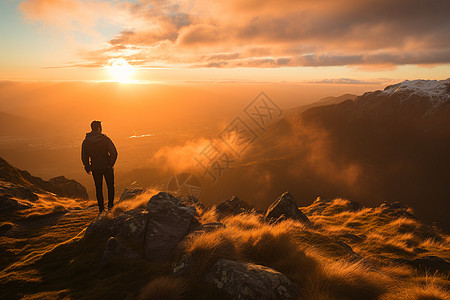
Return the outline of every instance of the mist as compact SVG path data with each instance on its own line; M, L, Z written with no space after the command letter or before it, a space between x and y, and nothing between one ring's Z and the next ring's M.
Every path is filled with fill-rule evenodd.
M387 134L389 130L370 139L365 134L364 123L343 124L344 117L337 117L311 108L304 117L303 112L322 96L340 96L340 92L357 93L378 88L373 86L329 85L242 83L187 83L176 85L123 85L114 83L60 82L3 82L0 86L1 137L0 156L15 165L45 179L61 175L77 180L87 187L91 200L95 194L91 176L84 173L80 157L81 143L92 119L103 121L103 130L114 142L119 152L119 158L115 167L117 197L126 187L137 186L165 190L170 180L182 173L192 174L200 184L200 200L210 206L235 195L259 209L265 209L281 192L290 191L298 200L300 205L310 205L317 197L330 198L342 197L374 206L384 201L402 201L416 209L424 220L431 222L439 212L428 210L422 199L429 196L435 200L437 208L445 197L439 178L432 183L430 188L420 189L416 182L427 184L431 166L424 157L433 155L434 148L422 151L415 157L403 157L396 152L401 147L414 147L418 142L415 132L398 131ZM246 117L244 110L263 90L284 114L262 130ZM221 134L237 118L248 124L255 137L237 152L230 151ZM211 144L228 161L219 169L206 169L199 160L204 152L212 149Z

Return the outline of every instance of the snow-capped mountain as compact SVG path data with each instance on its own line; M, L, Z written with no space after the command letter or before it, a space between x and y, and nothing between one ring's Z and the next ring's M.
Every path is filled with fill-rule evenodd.
M274 161L280 168L273 167L270 171L272 178L282 177L288 169L297 187L293 192L305 199L312 198L319 189L321 197L341 196L360 200L366 204L374 204L384 201L402 201L413 207L420 217L430 222L435 220L446 229L450 230L448 199L450 195L448 176L450 168L450 88L449 80L415 80L402 82L387 87L383 90L368 92L359 97L328 105L313 107L302 112L298 109L273 126L268 132L268 136L261 140L261 145L255 148L255 152L276 156L281 159ZM289 176L283 176L284 181L290 180ZM288 157L283 163L282 157Z
M387 86L383 91L366 92L355 100L358 106L363 106L367 105L371 107L380 103L393 102L403 106L405 105L410 107L408 109L416 108L426 114L433 112L446 105L450 105L450 79L444 80L415 80L411 81L407 80L396 84Z
M435 108L439 106L450 100L450 78L445 80L415 80L411 81L407 80L397 84L388 86L380 93L384 96L401 95L407 98L416 97L421 97L428 98Z

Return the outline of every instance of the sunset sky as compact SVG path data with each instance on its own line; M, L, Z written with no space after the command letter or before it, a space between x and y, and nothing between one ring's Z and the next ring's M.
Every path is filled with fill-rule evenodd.
M446 0L320 0L229 0L225 1L205 0L164 1L160 0L22 0L0 0L0 33L1 39L0 80L117 80L121 77L138 81L173 82L180 81L229 81L338 83L378 83L391 80L416 79L445 79L450 77L450 1Z

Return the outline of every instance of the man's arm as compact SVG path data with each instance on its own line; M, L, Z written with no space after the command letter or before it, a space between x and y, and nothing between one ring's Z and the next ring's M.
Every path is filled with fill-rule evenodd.
M116 148L114 144L110 138L108 138L107 150L108 150L109 158L108 160L111 167L114 166L115 163L117 159L118 153Z
M90 173L90 165L89 154L88 154L86 146L85 141L83 141L82 146L81 157L85 170L89 175Z

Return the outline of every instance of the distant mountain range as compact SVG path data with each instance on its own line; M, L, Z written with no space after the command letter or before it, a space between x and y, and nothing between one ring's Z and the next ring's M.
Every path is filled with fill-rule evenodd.
M35 134L43 135L51 129L50 125L44 123L20 116L3 112L0 111L0 137L31 137L37 135Z
M286 112L285 117L268 128L267 134L256 140L251 150L245 155L246 161L231 170L221 178L221 183L212 187L211 194L205 191L205 198L217 191L239 186L234 192L246 200L273 197L288 188L305 206L318 196L327 198L342 197L359 201L366 205L376 206L385 201L399 201L411 206L419 217L429 223L436 222L446 230L450 230L449 208L450 192L450 80L414 80L388 86L382 91L368 92L353 99L353 95L324 99L322 105L316 103L314 107L293 109Z
M310 104L294 108L288 111L288 113L297 113L305 111L311 108L316 107L334 104L337 104L347 100L354 100L359 96L352 94L345 94L340 96L334 97L332 96L323 98L318 101L314 102Z

